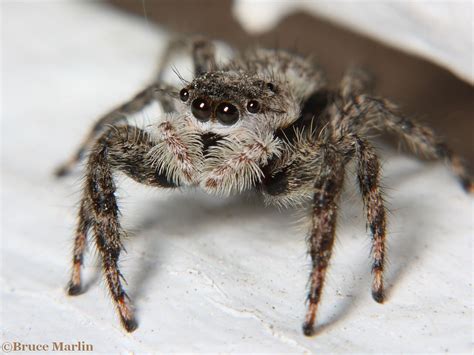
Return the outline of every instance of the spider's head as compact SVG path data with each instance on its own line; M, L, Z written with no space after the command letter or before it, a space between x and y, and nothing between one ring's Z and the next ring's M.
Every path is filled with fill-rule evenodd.
M268 115L272 115L285 113L288 107L285 103L285 96L278 84L258 78L245 72L233 71L217 71L206 73L196 78L188 85L180 91L180 99L185 106L185 110L193 119L202 131L212 131L224 133L237 127L253 127L258 126L258 122L268 120Z

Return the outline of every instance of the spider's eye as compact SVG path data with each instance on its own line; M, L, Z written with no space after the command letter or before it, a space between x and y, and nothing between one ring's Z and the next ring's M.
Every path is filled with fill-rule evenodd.
M247 105L247 110L251 113L258 113L260 110L260 103L258 101L254 100L250 100Z
M266 84L267 88L273 92L277 91L276 90L275 87L273 83L270 82Z
M233 105L229 103L223 102L218 105L216 111L216 115L218 120L222 123L226 125L231 125L235 123L236 123L239 118L239 112L236 106Z
M183 88L180 92L180 97L181 101L186 102L189 98L189 91L187 89Z
M199 120L204 122L208 121L211 115L211 107L209 103L205 100L201 98L196 98L198 99L193 100L191 109L194 116Z

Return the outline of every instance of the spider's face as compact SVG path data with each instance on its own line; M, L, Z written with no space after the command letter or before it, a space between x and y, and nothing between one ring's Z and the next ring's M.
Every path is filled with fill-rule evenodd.
M263 120L268 113L282 113L281 99L276 85L246 73L238 72L217 71L206 73L194 79L189 85L180 91L180 99L185 105L185 110L199 128L205 132L225 133L242 126L253 127Z

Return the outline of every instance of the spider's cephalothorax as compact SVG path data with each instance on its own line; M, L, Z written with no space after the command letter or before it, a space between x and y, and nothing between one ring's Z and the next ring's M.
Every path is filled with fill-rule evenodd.
M281 51L259 49L244 53L227 64L219 65L215 61L213 44L201 38L192 41L172 42L161 63L160 69L170 62L171 52L183 45L190 46L195 66L195 78L178 89L162 83L162 69L156 81L128 102L107 114L98 121L76 154L56 172L60 176L65 175L81 159L85 152L89 154L74 246L72 276L67 290L72 296L81 292L81 268L88 234L91 233L100 252L106 281L124 326L130 332L137 327L129 300L123 288L118 263L123 236L115 194L114 172L120 171L141 183L161 188L199 187L210 193L225 195L252 189L261 193L267 203L286 206L306 203L311 206L311 226L308 237L308 247L312 262L308 297L309 305L303 328L305 335L311 335L334 240L338 201L343 184L347 162L356 161L358 183L364 203L372 241L372 296L378 302L384 302L383 274L385 257L386 213L379 184L380 170L378 158L366 135L371 129L388 130L407 141L413 150L427 157L448 161L466 191L472 192L473 184L460 158L456 155L427 128L402 116L394 104L371 94L372 78L360 69L351 69L345 75L338 89L328 89L322 71L310 60ZM126 116L140 110L154 100L160 101L167 115L146 130L127 124Z

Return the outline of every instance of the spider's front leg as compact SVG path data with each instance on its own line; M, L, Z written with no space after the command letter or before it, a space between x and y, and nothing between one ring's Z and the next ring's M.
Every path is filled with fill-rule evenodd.
M311 226L308 238L308 249L312 262L312 268L309 280L308 308L303 328L304 335L312 335L318 306L320 302L326 273L332 252L335 235L338 199L343 185L346 161L348 160L338 147L332 144L315 144L310 141L301 142L295 146L294 160L279 170L266 176L261 186L267 202L279 204L298 203L302 197L312 197L311 220Z
M373 277L372 290L372 296L375 301L381 303L384 301L384 290L383 275L385 263L386 211L384 205L384 199L380 187L380 165L376 153L370 144L362 139L356 138L357 175L359 183L359 187L362 195L367 217L367 223L371 233L372 239L372 255L373 259L372 268Z
M326 272L330 259L335 236L335 232L337 213L337 206L338 198L342 189L345 173L344 168L343 157L338 153L330 148L324 154L322 161L323 166L320 174L316 179L314 186L314 192L312 204L311 229L308 240L309 251L312 261L312 270L310 276L310 288L308 296L309 304L303 328L304 334L309 336L313 334L313 328L315 321L317 309L319 304L323 288Z
M201 183L201 187L209 193L215 193L224 195L228 195L234 192L241 192L250 188L260 182L263 177L263 173L261 167L266 165L270 158L281 155L282 143L278 138L274 138L272 134L257 134L248 132L245 136L245 140L235 136L226 137L219 141L217 145L210 147L206 155L206 166Z
M95 145L88 160L84 193L79 214L79 223L75 245L73 261L73 271L68 290L70 294L78 294L81 286L80 267L82 260L83 247L88 229L92 229L95 241L102 258L102 264L106 282L118 311L123 325L127 331L133 331L137 326L129 300L122 286L122 276L118 268L119 256L122 250L122 241L124 233L119 220L119 212L115 194L116 190L113 173L120 172L124 173L137 182L152 186L169 188L178 186L179 182L171 178L179 175L179 162L172 175L163 165L157 170L156 163L157 155L156 147L160 145L165 147L168 143L165 138L158 142L148 133L130 125L112 129L101 136ZM182 181L186 180L183 176Z
M81 203L78 215L78 221L75 239L74 238L73 257L72 275L67 287L67 291L69 295L78 295L81 291L81 270L83 263L83 258L87 243L87 235L92 225L92 217L87 202L84 199Z

